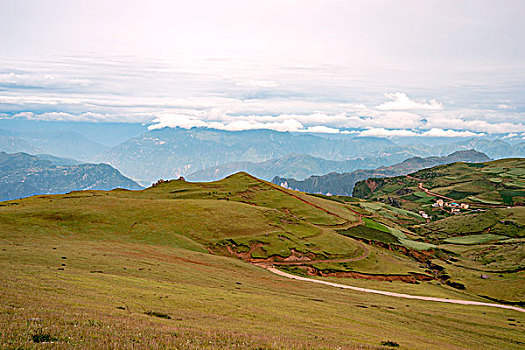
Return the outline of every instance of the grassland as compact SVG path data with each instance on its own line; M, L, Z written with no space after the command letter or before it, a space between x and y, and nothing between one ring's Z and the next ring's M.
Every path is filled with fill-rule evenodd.
M454 305L443 305L363 294L283 279L239 260L178 248L140 243L81 240L74 237L44 236L30 240L20 236L3 243L0 258L3 285L0 291L0 317L3 325L0 340L3 348L47 347L51 344L37 344L32 339L51 339L55 348L220 348L252 349L257 348L381 348L381 342L394 341L404 348L519 348L524 344L523 327L525 320L521 314L512 311ZM435 284L418 292L457 297L458 293ZM417 285L399 284L399 290L413 288Z
M39 197L0 203L0 325L0 348L14 349L47 347L62 348L236 348L240 349L315 348L385 348L387 344L399 344L401 348L519 348L525 346L524 316L516 311L457 305L447 305L366 294L284 279L247 262L278 262L291 257L311 260L310 267L318 271L393 276L428 273L430 258L468 288L460 291L437 279L414 284L338 278L341 282L400 292L460 299L486 301L481 295L503 300L521 301L522 274L503 272L503 277L480 280L477 268L505 269L507 265L498 258L508 253L519 264L519 251L509 250L511 246L520 247L520 242L503 243L499 252L478 252L478 246L445 245L452 255L466 254L451 267L431 251L439 249L422 240L426 236L406 227L421 224L421 220L411 212L388 205L341 197L333 199L313 196L284 189L241 173L213 183L191 183L180 180L163 183L143 191L90 191ZM341 234L353 230L371 230L360 237ZM513 212L506 219L519 224L522 213ZM384 235L393 242L377 239L372 235ZM510 287L505 292L501 287L510 280Z

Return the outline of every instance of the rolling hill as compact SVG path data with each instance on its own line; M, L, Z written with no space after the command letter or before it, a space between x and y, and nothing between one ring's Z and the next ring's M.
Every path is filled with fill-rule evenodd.
M367 293L285 279L270 272L270 266L302 276L361 287L414 295L482 302L493 300L522 301L522 273L509 271L485 272L490 278L479 278L480 271L466 268L484 268L471 251L467 262L478 265L448 265L456 255L447 249L455 244L444 243L437 246L411 228L426 224L419 215L386 204L339 196L329 197L315 196L282 188L244 173L239 173L217 182L194 183L183 180L161 181L146 190L80 191L62 195L40 196L0 203L0 267L3 283L0 293L0 322L6 326L0 335L0 344L7 347L27 347L47 342L66 347L164 348L169 347L200 348L379 348L390 345L411 348L499 348L520 347L523 314L514 310L482 306L443 303ZM502 243L507 251L507 262L519 258L519 251L509 250L515 243ZM498 328L498 337L488 330Z
M331 173L320 176L312 176L302 181L291 178L287 178L275 177L272 182L280 185L301 191L312 193L316 193L333 194L351 196L356 182L372 177L382 177L404 175L421 169L443 164L461 161L468 162L481 162L491 160L484 154L471 149L464 151L457 151L446 156L442 157L429 157L425 158L417 157L412 157L394 165L381 167L371 170L361 169L348 173Z
M353 195L360 198L372 198L382 201L389 197L398 200L401 206L406 207L410 206L419 208L423 204L429 204L433 202L433 198L440 198L450 201L464 202L474 206L500 206L521 204L525 203L525 158L512 158L480 163L466 163L458 162L425 169L412 173L408 176L388 178L373 178L357 183Z
M75 160L60 158L48 155L35 156L24 153L8 154L0 151L0 201L43 194L64 193L76 190L94 189L107 190L116 188L141 189L138 184L122 175L117 170L106 164L83 164Z

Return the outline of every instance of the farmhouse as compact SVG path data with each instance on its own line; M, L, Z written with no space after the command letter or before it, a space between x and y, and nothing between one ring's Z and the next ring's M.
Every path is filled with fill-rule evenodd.
M442 207L444 206L444 202L443 199L437 199L435 203L431 206L436 207Z
M423 211L419 211L419 213L422 217L426 219L430 219L430 216L426 213Z

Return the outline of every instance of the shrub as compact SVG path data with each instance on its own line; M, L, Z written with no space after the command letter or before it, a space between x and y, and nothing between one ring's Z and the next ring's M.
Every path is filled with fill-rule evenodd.
M162 313L154 311L148 311L144 313L149 316L153 316L166 319L171 319L171 317L169 315Z
M37 329L32 335L32 341L36 343L43 343L52 342L57 340L57 338L50 334L51 333L46 332L42 329Z
M382 341L381 344L382 346L395 347L399 347L399 344L397 342L391 341Z

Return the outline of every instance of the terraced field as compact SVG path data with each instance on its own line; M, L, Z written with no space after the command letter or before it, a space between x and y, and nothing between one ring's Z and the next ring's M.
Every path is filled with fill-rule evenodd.
M494 206L515 205L525 205L525 158L513 158L481 163L453 163L422 170L405 177L398 177L371 179L357 183L353 194L360 198L380 200L388 197L397 199L402 206L413 209L413 202L417 202L430 196L420 190L419 183L432 192L450 199L467 203L476 206L490 205Z

